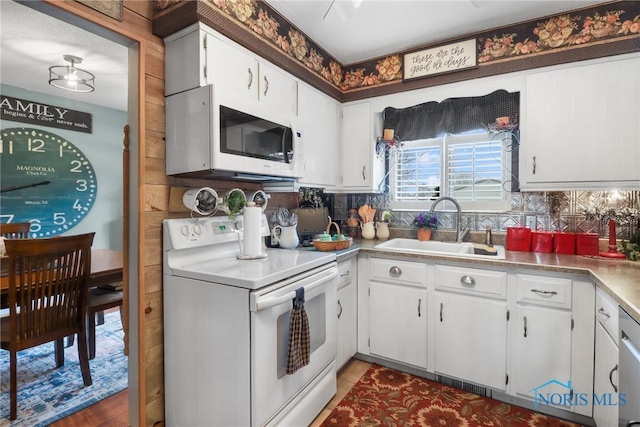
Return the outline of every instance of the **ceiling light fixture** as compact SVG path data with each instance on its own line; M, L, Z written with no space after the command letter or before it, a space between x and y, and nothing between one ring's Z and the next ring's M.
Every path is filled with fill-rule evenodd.
M71 65L62 65L49 67L49 84L58 88L75 92L87 93L94 91L94 80L95 78L93 74L84 70L75 67L75 64L79 64L82 63L82 58L71 55L63 55L64 60L71 63Z

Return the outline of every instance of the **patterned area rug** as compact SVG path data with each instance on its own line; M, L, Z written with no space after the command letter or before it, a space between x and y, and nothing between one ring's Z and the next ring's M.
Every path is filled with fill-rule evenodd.
M65 348L65 365L56 369L54 354L54 344L50 343L18 352L18 412L16 420L9 423L9 351L0 350L1 393L0 398L0 426L23 427L46 426L126 388L127 384L127 358L123 353L123 331L119 311L105 314L105 324L96 326L96 358L90 361L90 366L93 384L88 387L84 386L79 365L76 339L73 346Z
M373 365L339 403L322 424L323 427L360 427L383 426L388 427L421 426L474 427L479 426L510 427L529 426L552 427L557 426L568 427L577 425L525 409L444 385L422 378L377 365Z

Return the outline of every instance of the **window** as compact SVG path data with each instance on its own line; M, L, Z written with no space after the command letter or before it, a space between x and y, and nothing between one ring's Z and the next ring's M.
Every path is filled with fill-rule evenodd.
M511 164L511 140L509 132L494 133L490 134L483 129L459 135L449 135L441 137L404 142L397 154L397 158L390 162L390 177L391 197L390 204L392 209L421 210L430 208L432 201L444 194L456 198L465 210L505 210L509 208L509 193L511 173L507 166Z

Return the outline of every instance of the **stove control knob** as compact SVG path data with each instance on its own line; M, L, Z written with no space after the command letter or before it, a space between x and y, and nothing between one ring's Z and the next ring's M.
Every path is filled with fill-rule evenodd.
M184 236L188 236L189 234L189 232L188 225L183 225L181 228L181 232Z
M196 224L195 226L194 224L194 230L193 230L196 235L200 235L202 231L200 224Z

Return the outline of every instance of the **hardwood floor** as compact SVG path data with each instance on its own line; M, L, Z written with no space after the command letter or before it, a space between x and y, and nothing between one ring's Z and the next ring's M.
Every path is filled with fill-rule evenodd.
M128 424L128 389L126 389L69 416L51 424L51 427L84 427L88 426L97 427L126 427Z
M61 420L51 425L51 427L84 427L88 426L97 427L116 427L128 425L128 390L124 390L87 408ZM313 422L310 427L315 427L319 426L341 400L369 368L372 364L354 359L352 359L338 372L337 383L337 393Z

